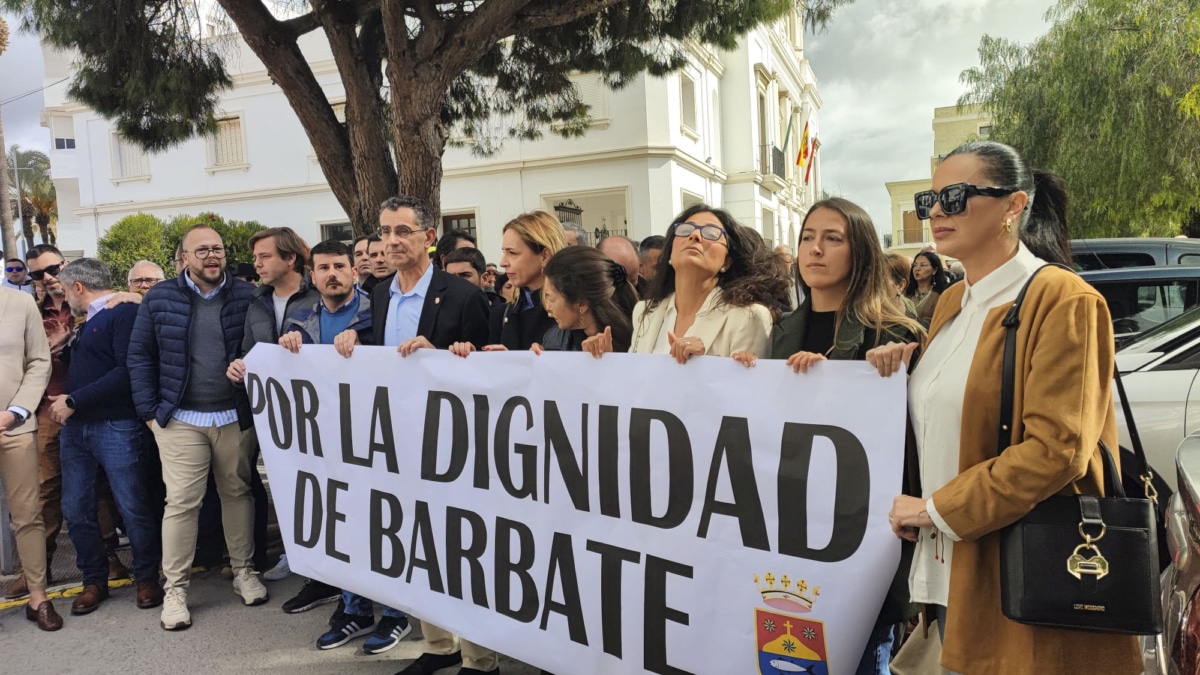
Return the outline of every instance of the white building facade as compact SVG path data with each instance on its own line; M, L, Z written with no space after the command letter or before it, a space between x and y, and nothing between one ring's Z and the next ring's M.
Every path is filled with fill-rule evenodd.
M520 213L540 208L581 223L590 232L602 230L637 240L664 232L675 214L698 201L726 208L742 223L758 230L769 243L795 245L803 213L821 195L820 158L815 156L809 180L796 161L805 124L821 106L813 72L804 56L801 17L796 15L743 36L736 51L720 52L693 45L687 68L662 79L644 75L621 91L609 91L595 75L576 77L593 118L592 129L583 138L563 139L549 132L539 141L508 140L492 158L476 158L467 149L451 148L445 153L442 192L443 227L473 230L488 260L498 260L502 225ZM119 138L111 122L65 96L66 84L53 84L73 73L70 56L46 49L45 123L52 135L50 155L59 208L58 236L62 247L94 255L98 239L119 219L142 211L163 218L212 210L225 218L293 228L311 244L325 238L349 239L348 220L330 191L308 139L287 102L254 54L240 40L226 62L235 85L220 96L219 132L152 155ZM307 35L301 46L332 105L344 100L343 89L323 34Z

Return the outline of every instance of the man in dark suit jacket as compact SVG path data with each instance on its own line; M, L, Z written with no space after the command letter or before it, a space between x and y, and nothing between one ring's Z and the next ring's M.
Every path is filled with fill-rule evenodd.
M427 251L437 236L430 209L422 200L406 197L394 197L385 202L381 211L379 232L383 240L388 261L397 271L372 288L371 305L375 345L396 346L412 341L413 348L426 347L445 349L455 342L470 342L480 348L487 343L489 306L486 296L479 287L432 266Z

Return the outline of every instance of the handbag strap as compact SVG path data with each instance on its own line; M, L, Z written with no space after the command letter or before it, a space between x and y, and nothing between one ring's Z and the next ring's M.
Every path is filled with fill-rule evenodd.
M1145 496L1158 506L1158 493L1153 484L1154 474L1148 462L1132 412L1130 404L1119 369L1114 362L1114 376L1121 405L1130 437L1133 453L1137 462L1138 475L1142 482Z
M1049 267L1058 267L1074 273L1071 268L1055 263L1048 263L1034 271L1019 292L1002 322L1006 331L1003 358L1001 390L1001 399L997 451L997 456L1011 445L1016 374L1015 369L1015 354L1018 328L1020 324L1019 313L1027 292L1039 273ZM1105 468L1105 495L1124 497L1123 487L1115 461L1109 448L1101 440L1099 444Z

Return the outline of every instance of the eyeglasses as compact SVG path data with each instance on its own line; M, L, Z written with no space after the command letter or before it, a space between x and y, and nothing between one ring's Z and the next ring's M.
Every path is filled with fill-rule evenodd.
M694 232L699 231L701 237L706 240L715 242L720 240L726 233L724 229L718 226L712 225L699 225L689 222L685 222L675 226L674 231L674 236L682 238L690 236Z
M129 279L129 285L142 286L152 286L163 280L159 278L142 277L144 278L137 278Z
M225 257L226 253L226 248L217 246L219 247L203 247L195 249L191 252L199 259L206 259L211 256L214 256L219 259Z
M17 266L7 267L5 269L6 273L24 272L26 268Z
M1016 189L976 186L964 182L946 186L939 193L932 190L915 193L914 198L915 208L917 216L920 220L926 220L930 218L931 209L935 203L940 204L945 215L955 215L963 212L966 208L967 201L970 197L977 196L1002 197L1014 193Z
M40 270L30 272L30 276L33 280L42 281L48 275L57 278L65 264L55 264Z
M379 235L382 237L390 236L392 234L402 237L406 237L417 232L423 232L428 228L423 228L411 229L406 226L401 226L394 228L383 226L379 228Z

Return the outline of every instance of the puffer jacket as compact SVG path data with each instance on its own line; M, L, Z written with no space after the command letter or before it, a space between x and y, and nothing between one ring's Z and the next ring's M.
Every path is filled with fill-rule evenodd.
M135 407L139 418L145 420L155 419L164 428L179 407L189 376L190 332L193 304L198 296L182 276L159 283L147 292L139 308L132 332L127 362ZM255 286L226 274L225 284L219 293L224 302L221 312L221 321L228 362L239 356L246 325L246 314ZM235 400L241 429L249 428L253 422L244 388L235 387Z
M320 321L322 300L318 299L315 303L290 313L283 327L283 333L301 332L303 344L332 344L332 338L327 342L322 341ZM361 288L356 288L355 292L359 300L359 306L354 319L347 328L358 331L360 343L366 345L373 344L371 301L369 294Z
M263 342L277 344L281 333L276 328L275 309L273 299L274 289L268 285L263 285L254 289L252 300L246 314L245 334L242 341L240 357L244 356L256 344ZM285 321L299 309L320 301L320 295L317 289L312 287L308 277L304 276L297 291L288 299L285 309Z

